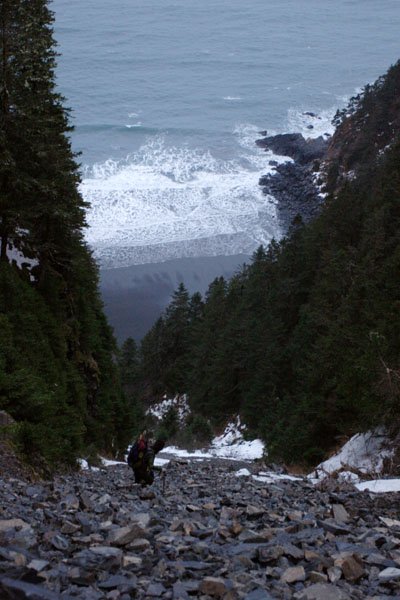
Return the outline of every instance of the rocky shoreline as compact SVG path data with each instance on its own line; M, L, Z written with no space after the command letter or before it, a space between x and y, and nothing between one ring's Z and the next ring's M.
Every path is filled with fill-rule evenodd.
M131 470L122 464L95 471L91 470L57 477L51 481L30 482L17 475L0 481L0 597L6 599L54 600L59 599L105 600L154 599L188 600L192 598L234 600L267 600L271 598L305 600L375 599L400 596L400 522L396 519L400 494L373 495L368 492L359 492L347 484L341 487L333 480L318 489L305 480L280 480L270 484L247 477L236 477L238 465L231 461L191 462L174 460L165 469L167 479L158 478L151 489L134 485Z
M278 155L289 157L293 160L279 164L275 161L269 161L274 171L260 178L259 183L265 195L271 195L276 199L278 216L281 227L286 231L290 226L294 218L300 215L304 222L308 222L317 215L323 202L323 197L318 174L321 162L324 158L330 141L324 136L306 139L298 132L264 137L256 141L257 145Z

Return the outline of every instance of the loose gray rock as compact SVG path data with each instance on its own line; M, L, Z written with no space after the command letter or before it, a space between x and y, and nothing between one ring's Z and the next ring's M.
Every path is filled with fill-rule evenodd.
M317 583L298 593L293 596L298 600L351 600L351 598L346 592L339 588L335 586L327 584L323 584Z
M400 563L400 530L396 522L400 494L376 496L347 487L317 488L302 480L284 481L266 485L247 476L246 481L236 478L236 471L244 465L218 459L200 463L172 461L165 470L167 474L164 492L158 478L150 489L133 484L131 470L123 464L97 471L86 471L59 476L33 485L19 476L0 480L0 578L28 585L23 590L8 592L0 586L0 599L19 600L28 594L47 593L61 599L88 600L149 600L156 598L167 600L258 600L302 598L332 600L400 597L400 579L396 573ZM246 468L256 473L267 468L247 463Z
M52 592L53 591L48 590L42 586L20 581L6 577L0 579L1 598L5 600L9 599L12 600L16 599L21 600L59 600L59 595Z
M128 544L138 538L142 538L146 536L146 531L142 527L137 524L133 524L121 528L117 528L113 529L109 532L107 542L112 545L119 546L124 546Z
M245 597L244 600L273 600L273 598L269 593L268 595L267 591L261 588L257 588L248 593Z
M397 580L400 580L400 569L398 568L389 567L380 572L378 577L381 582L385 582Z
M306 574L303 566L299 566L295 567L291 567L285 570L281 577L281 581L288 583L294 583L298 581L305 581L306 577Z

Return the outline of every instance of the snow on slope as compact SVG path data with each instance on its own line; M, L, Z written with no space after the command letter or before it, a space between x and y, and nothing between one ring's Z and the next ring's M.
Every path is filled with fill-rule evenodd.
M170 454L174 456L200 460L215 458L221 458L240 461L250 461L262 458L265 449L264 444L261 440L257 439L253 440L245 440L243 434L247 426L242 423L238 415L233 422L228 423L223 433L212 440L209 448L191 452L172 446L165 448L162 454Z
M388 438L383 429L355 435L333 456L322 463L311 473L307 477L310 482L317 484L327 477L333 475L340 481L350 481L361 492L379 493L400 492L400 479L373 479L365 481L360 481L360 474L369 475L382 473L385 459L390 458L394 452L388 445ZM255 460L263 458L267 452L263 443L260 439L250 440L245 440L243 434L247 426L241 422L240 416L236 416L226 427L221 435L214 438L208 448L190 451L174 446L169 446L164 449L161 456L156 457L155 464L159 466L166 466L173 458L182 458L190 460L211 460L217 458L242 462L252 464ZM303 478L287 474L261 470L257 474L246 468L241 468L236 473L236 477L250 477L256 481L267 485L285 480L295 481ZM149 412L160 420L170 407L175 406L180 412L181 424L190 412L186 396L178 397L171 399L165 398L162 402L152 407ZM102 465L108 467L125 463L101 458ZM89 469L87 460L80 459L79 463L82 469Z
M145 413L154 417L158 420L162 420L171 408L175 409L177 413L180 424L184 424L191 411L188 403L187 394L177 395L173 398L169 398L165 395L162 401L156 404L153 404Z
M230 423L222 435L214 439L209 449L199 450L192 452L172 446L165 448L161 457L156 457L155 465L165 467L173 458L183 458L191 460L209 460L215 458L221 458L253 463L254 459L260 458L264 455L265 448L260 440L245 441L240 430L243 426L239 418L234 422ZM390 456L390 451L384 447L384 433L370 432L366 434L356 434L335 456L321 464L316 470L323 465L324 471L320 471L325 477L350 463L354 469L365 473L382 466L384 457ZM351 471L342 471L338 475L343 475L343 479L350 480L360 492L381 493L400 492L400 479L376 479L360 482L358 475ZM237 477L250 477L257 482L267 485L286 480L295 481L301 478L290 475L261 470L256 474L244 467L235 472ZM102 467L110 467L127 463L101 458ZM80 459L79 463L82 470L98 470L98 467L90 467L85 459ZM308 476L310 482L319 483L322 478L315 478L315 471Z
M361 434L356 434L343 446L339 452L327 460L321 463L309 477L318 479L323 478L339 470L346 471L351 471L353 468L362 473L369 474L367 473L376 474L381 473L383 469L384 459L393 455L393 451L387 448L388 443L388 439L383 430L378 428L377 430Z

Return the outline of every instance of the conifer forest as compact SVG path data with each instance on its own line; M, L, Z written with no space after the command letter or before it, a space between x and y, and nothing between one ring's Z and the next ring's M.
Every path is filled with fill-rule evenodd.
M54 17L46 0L1 0L0 15L0 408L15 419L14 434L20 453L29 460L44 460L49 464L72 464L85 451L122 455L141 424L144 406L164 395L187 394L194 414L206 418L210 427L217 429L233 415L240 414L252 433L263 438L271 458L288 463L316 464L344 437L384 424L395 437L400 427L400 62L371 85L367 85L335 119L336 130L323 163L314 167L323 181L325 197L318 215L307 223L297 216L284 237L256 250L249 264L243 264L231 279L215 278L204 297L198 293L190 294L183 283L176 289L167 308L139 344L129 338L119 349L104 313L98 286L98 268L84 237L87 207L79 190L80 176L79 157L72 151L69 110L55 83L57 52L53 32Z

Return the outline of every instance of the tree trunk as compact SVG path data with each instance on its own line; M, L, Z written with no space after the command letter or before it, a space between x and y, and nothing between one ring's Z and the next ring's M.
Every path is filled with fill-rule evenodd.
M2 47L1 58L3 86L3 92L1 106L1 125L5 132L6 129L7 121L9 110L8 73L8 53L7 34L8 36L7 26L9 22L7 12L8 7L6 1L2 2L1 19L1 39ZM4 213L4 207L3 210L3 214L0 214L1 223L0 232L1 239L0 250L0 262L8 262L7 249L9 232L8 230L7 219ZM6 185L5 176L3 174L0 194L6 192Z
M0 262L8 262L7 250L8 238L8 234L6 221L5 217L3 217L0 229L0 237L1 241L0 248Z

